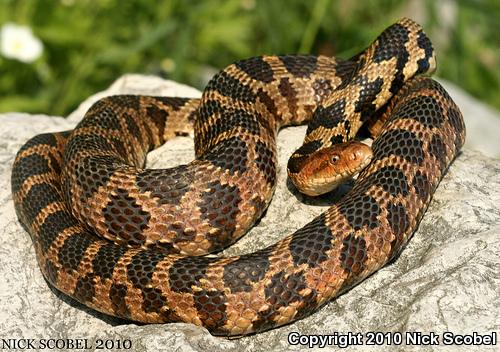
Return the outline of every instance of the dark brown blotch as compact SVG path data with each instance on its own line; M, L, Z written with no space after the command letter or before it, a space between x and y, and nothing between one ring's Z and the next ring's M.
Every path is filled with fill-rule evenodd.
M200 280L207 278L206 271L210 264L217 260L217 258L199 257L185 257L177 260L170 266L168 278L169 282L169 286L172 291L179 293L193 293L193 286L201 287Z
M267 121L263 123L264 119L262 115L249 112L242 109L232 109L226 110L221 107L219 108L221 109L219 118L209 124L206 128L206 133L197 134L197 137L195 141L195 145L198 151L200 146L208 146L215 147L215 143L220 140L220 135L227 132L232 131L237 128L246 133L257 135L261 134L261 128L270 129L270 127ZM234 136L227 139L232 139L241 138L237 136Z
M361 113L360 120L363 122L367 120L372 116L376 109L376 106L374 105L374 101L379 94L382 88L384 82L383 78L380 77L370 82L367 76L358 76L354 81L353 79L353 84L356 84L362 87L359 93L359 95L355 102L355 113Z
M391 155L401 156L409 162L414 164L421 165L424 159L423 143L413 132L402 129L393 129L382 133L374 142L372 147L373 151L373 160L380 160Z
M165 131L165 128L168 116L168 112L165 110L156 105L151 105L146 108L147 113L147 117L149 117L149 119L156 128L158 130L157 135L161 137L163 136ZM162 140L161 138L159 139Z
M77 300L82 303L90 302L93 300L95 293L95 276L91 273L87 275L80 278L77 282L75 289L73 293L73 297Z
M267 62L262 59L264 57L258 56L243 60L235 63L235 65L253 79L259 81L266 83L269 83L273 81L273 70L271 66Z
M270 149L262 142L258 141L255 145L255 149L257 156L255 163L262 172L268 184L272 186L276 183L276 162L275 151Z
M30 177L36 175L41 175L49 173L51 170L47 159L41 155L37 154L31 154L17 161L14 165L11 179L12 191L13 193L17 193L20 189L24 181Z
M233 239L232 236L236 228L236 218L240 212L238 206L241 202L240 191L236 186L232 186L228 184L223 184L218 181L213 181L207 184L207 191L203 192L200 200L197 204L201 213L200 218L207 221L213 229L218 229L217 233L209 237L212 243L212 249L216 250L221 249L232 243Z
M127 266L127 276L133 286L142 290L143 295L149 292L152 277L158 263L164 259L167 254L155 249L148 249L146 250L142 250L133 256L130 262Z
M118 262L122 257L125 252L125 247L110 243L111 244L105 245L100 247L97 253L93 259L92 264L95 275L100 277L103 280L112 278L113 272Z
M213 77L206 86L205 91L213 90L218 92L223 95L243 102L255 102L255 95L250 86L246 85L241 81L231 76L225 71L221 71L221 72ZM199 110L202 115L204 114L203 109Z
M396 23L384 30L381 34L377 39L377 44L373 56L373 60L378 63L384 61L390 60L394 57L400 57L404 53L406 53L405 45L409 39L408 35L409 35L408 29L398 23Z
M391 242L391 252L397 251L401 244L404 238L404 235L408 229L409 225L409 219L405 208L402 204L398 203L392 203L392 202L388 204L387 211L388 211L387 220L390 226L395 237L394 241Z
M417 36L417 44L422 50L424 48L425 56L417 61L418 67L417 74L423 73L427 72L430 67L430 59L432 58L434 51L432 44L430 40L424 32L420 29Z
M354 231L362 229L365 225L369 229L373 229L379 226L379 218L381 210L377 201L372 197L365 194L355 193L352 197L348 198L340 205L339 209L346 219Z
M200 158L201 160L208 161L217 167L219 167L224 170L228 170L232 176L238 172L240 176L245 173L248 167L247 165L248 161L248 150L246 142L237 136L235 136L224 140Z
M448 120L454 130L455 134L455 138L454 143L455 147L455 151L458 151L462 146L464 142L465 127L462 115L458 108L453 104L447 111Z
M318 128L323 127L327 129L332 129L336 127L346 119L345 111L345 107L346 103L345 99L339 99L332 104L328 106L318 106L314 113L312 120L309 123L307 129L306 134L309 134Z
M213 145L220 131L225 131L225 125L219 122L220 119L226 108L221 105L220 101L213 99L207 99L201 104L197 115L198 119L194 123L195 130L203 131L205 132L196 134L194 142L197 153L197 157L199 156L198 151L201 150L207 150L207 148Z
M303 78L309 77L312 73L316 71L317 67L317 56L309 55L287 55L283 56L278 57L283 63L285 67L289 73L296 77Z
M345 139L345 136L341 134L336 134L338 135L334 135L330 138L330 142L334 145L343 143Z
M282 118L278 114L278 109L274 100L270 97L268 93L261 89L257 93L260 102L264 104L266 108L268 113L258 114L257 117L260 124L265 130L269 132L269 134L274 135L275 131L274 127L276 119Z
M110 288L109 294L109 298L111 302L113 310L117 316L127 318L131 315L130 314L126 300L126 297L128 290L127 286L121 284L113 283Z
M294 155L302 155L306 156L311 154L319 150L322 145L321 141L317 140L313 140L315 141L308 142L301 145L294 153Z
M76 270L79 266L82 259L87 249L93 242L90 236L86 233L81 232L79 233L75 233L65 240L63 245L58 252L58 256L59 262L67 271Z
M389 193L395 197L399 195L406 197L409 193L409 184L406 176L403 171L395 166L391 165L382 167L363 179L360 184L355 187L367 191L372 185L376 185L382 187L384 191Z
M257 93L257 97L258 97L260 102L263 103L266 108L271 115L277 117L278 113L278 110L274 100L270 97L268 93L261 88L262 89L259 89ZM260 121L261 123L264 121Z
M289 249L293 259L294 265L298 266L299 265L306 264L311 268L316 267L329 258L328 252L332 247L332 242L335 238L326 222L325 214L322 214L302 228L296 231L293 235L289 245Z
M396 118L401 118L412 119L421 123L428 128L441 128L444 122L444 112L438 101L431 96L419 95L401 105L394 114Z
M271 254L272 248L241 256L235 261L225 265L223 277L225 285L230 288L232 293L241 292L250 292L252 289L252 284L263 279L269 267L269 257Z
M346 87L350 82L355 73L358 71L361 66L361 62L357 62L358 58L357 56L349 60L338 60L335 69L336 74L341 80L341 82L336 89L341 89Z
M442 170L446 167L447 163L447 147L443 141L440 136L435 134L432 138L429 144L429 153L434 156L439 164L440 169Z
M295 117L296 113L298 109L298 104L297 91L295 90L288 77L284 77L280 79L278 87L280 94L286 99L288 107L288 111Z
M412 184L414 188L416 193L419 197L424 203L427 202L430 196L432 189L432 185L426 175L422 173L419 171L417 171L413 179L413 180Z
M136 95L126 94L122 94L118 95L115 95L105 98L109 103L122 109L131 109L137 111L139 111L141 107L141 97Z
M226 307L225 308L226 298L223 292L215 290L198 290L193 293L194 304L198 312L198 316L202 322L204 327L214 331L216 333L223 330L222 329L227 322Z
M25 196L22 203L22 207L24 210L24 214L28 223L31 224L43 209L44 209L49 205L53 203L60 202L61 198L58 192L51 184L47 183L41 183L32 185L28 192Z
M57 147L58 143L56 137L54 133L43 133L45 134L40 134L33 137L26 142L20 149L18 153L18 154L38 145L46 145L52 147Z
M114 137L110 137L110 141L114 147L117 153L121 156L126 160L131 163L135 162L131 159L133 155L129 155L129 152L123 141L118 138Z
M134 197L130 196L126 189L117 188L109 197L109 201L102 211L107 227L107 232L114 237L118 238L129 245L133 246L142 245L146 239L143 233L148 227L151 214L143 209L136 201Z
M314 288L307 296L303 296L299 293L307 287L306 282L302 273L296 273L288 274L284 271L280 271L273 276L270 283L264 289L265 295L269 308L258 312L258 318L253 322L253 326L256 332L262 331L277 326L273 319L274 316L278 315L278 309L282 307L286 307L295 302L301 302L298 308L297 319L309 313L316 308L316 300L317 294Z
M277 311L279 308L288 306L293 302L302 301L303 297L298 293L302 290L306 289L307 287L305 279L302 273L297 273L287 274L285 270L277 272L271 279L271 282L267 285L266 285L264 290L266 299L273 309L271 310Z
M83 199L88 200L98 191L99 187L106 185L109 180L116 170L117 170L123 166L122 160L113 156L90 156L81 160L74 172L75 173L77 185L81 187ZM63 188L66 192L67 199L71 199L71 193L70 184L68 183Z
M50 154L48 155L50 162L50 166L52 170L56 176L60 176L61 172L61 167L60 163L61 159L56 157L54 154Z
M351 275L357 275L364 271L366 267L365 263L368 258L366 244L366 242L363 236L356 236L351 233L342 240L342 248L340 256L341 267L347 272Z
M216 126L217 135L223 132L229 131L237 127L241 128L246 132L257 136L260 132L261 122L264 119L259 114L251 112L246 111L242 109L235 109L233 110L228 110L223 112L220 120L216 120L218 124L222 124L223 126Z
M43 252L47 252L53 242L65 229L78 225L76 219L64 210L59 210L54 212L47 216L42 224L38 233L39 237L39 241L41 245Z
M114 105L109 103L112 98L108 97L102 99L98 101L90 108L76 128L98 127L108 131L120 131L119 112Z
M167 298L163 295L161 290L157 288L151 287L145 287L142 289L143 301L142 306L143 310L147 313L151 313L153 312L157 313L161 313L163 309L161 309L167 305Z
M64 159L66 163L76 159L77 155L83 151L92 152L97 152L101 153L104 152L115 153L115 151L112 144L108 138L94 133L92 134L82 134L71 137L68 141L64 154Z
M190 98L174 97L157 96L153 99L158 101L162 104L172 108L174 111L178 111L185 105L195 99Z
M296 151L297 155L295 155L295 154L290 157L288 161L287 166L288 171L292 173L296 173L300 172L304 164L308 157L307 155L303 156L298 156L298 151Z
M140 129L135 120L133 116L127 113L123 113L123 117L127 126L127 129L129 133L132 137L135 137L135 139L140 141L141 139L141 133Z
M169 204L174 205L179 205L183 196L188 192L195 177L195 169L187 165L182 165L165 170L147 169L137 174L135 183L141 193L151 192L151 197L156 198L159 205Z
M409 40L408 33L409 35L408 29L398 23L396 23L388 28L378 37L376 47L373 54L373 61L377 63L389 60L395 57L397 59L396 66L396 73L391 83L390 92L395 95L401 87L404 81L404 77L403 70L409 59L409 54L405 46Z

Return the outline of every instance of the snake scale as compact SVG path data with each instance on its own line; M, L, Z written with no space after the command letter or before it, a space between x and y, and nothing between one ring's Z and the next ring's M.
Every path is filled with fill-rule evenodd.
M73 131L37 135L22 146L15 159L12 174L12 193L19 221L31 236L40 268L47 281L63 293L92 308L110 315L147 323L183 321L206 327L214 335L234 336L263 331L304 317L383 266L400 252L417 227L442 176L465 141L465 127L459 110L440 84L420 74L431 73L436 65L431 43L418 24L404 18L388 28L362 53L346 61L324 56L295 55L254 57L231 64L212 78L200 99L124 95L107 97L94 104ZM350 191L339 202L294 233L257 252L231 257L209 257L201 255L227 247L246 232L267 208L275 188L277 175L276 134L281 126L309 122L305 142L292 156L288 164L289 177L299 184L311 169L307 162L318 157L324 167L339 160L324 151L355 136L361 126L374 120L384 122L374 129L373 155ZM192 163L165 170L144 169L146 153L174 136L189 133L194 127L196 159Z

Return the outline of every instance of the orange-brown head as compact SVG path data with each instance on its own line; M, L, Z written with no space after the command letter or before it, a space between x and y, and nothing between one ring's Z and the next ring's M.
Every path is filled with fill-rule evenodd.
M334 189L344 182L358 173L372 160L372 151L370 147L360 142L354 141L349 142L342 143L321 149L313 153L301 162L300 170L294 174L288 169L288 174L291 180L301 193L311 196L317 196L328 192Z

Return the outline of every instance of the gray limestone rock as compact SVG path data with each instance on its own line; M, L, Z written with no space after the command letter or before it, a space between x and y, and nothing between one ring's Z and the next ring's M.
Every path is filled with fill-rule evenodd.
M36 264L33 246L28 235L20 226L15 215L10 190L11 167L16 151L29 138L38 133L71 129L94 100L105 95L125 93L165 95L196 96L200 93L191 88L147 76L127 75L115 82L110 89L90 98L68 118L13 113L1 115L0 142L0 215L2 244L0 248L0 347L16 341L8 339L34 339L33 343L40 344L46 339L62 339L62 344L70 338L75 343L98 347L101 339L118 350L118 345L138 351L178 350L187 351L239 351L300 350L306 346L290 344L288 339L296 333L304 335L362 333L364 346L351 346L346 350L404 350L435 351L437 347L405 346L405 332L472 334L490 334L494 331L500 339L500 263L500 160L489 158L466 147L450 168L439 187L420 227L398 259L308 317L293 324L252 336L231 340L211 336L205 329L186 324L142 325L123 321L94 312L50 288L43 278ZM263 219L241 240L222 254L231 255L251 252L273 243L304 225L338 199L342 192L313 201L291 191L286 179L286 161L291 152L301 143L305 130L304 126L284 129L279 136L279 183L273 200ZM158 168L189 162L194 156L192 138L179 137L148 155L148 166ZM402 345L367 346L369 332L390 332L395 340L402 333ZM457 101L465 115L467 125L478 105L453 87L449 92ZM470 350L465 346L443 346L441 334L439 350ZM482 346L480 350L495 350L495 347ZM338 349L333 344L325 349Z

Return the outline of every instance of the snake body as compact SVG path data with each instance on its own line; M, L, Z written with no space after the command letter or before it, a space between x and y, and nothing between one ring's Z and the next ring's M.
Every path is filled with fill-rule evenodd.
M40 268L47 281L60 291L94 309L114 316L149 323L181 321L203 326L216 335L244 335L286 324L309 314L386 264L400 252L418 225L443 174L464 143L465 128L460 111L441 86L429 78L412 76L433 70L434 56L430 42L418 25L405 18L387 29L365 52L347 61L321 56L292 55L255 57L230 65L211 80L200 99L190 99L125 95L108 97L96 102L73 131L37 135L22 146L16 157L12 173L12 193L19 221L32 238ZM266 209L275 188L277 174L275 138L280 126L309 122L305 143L289 161L289 174L299 173L306 157L338 141L344 141L356 134L358 128L376 112L386 122L374 142L372 162L362 171L350 192L338 203L300 229L276 243L257 252L233 257L205 257L200 255L226 247L247 231ZM194 127L196 159L192 163L165 170L143 169L146 153L175 135L188 133Z

